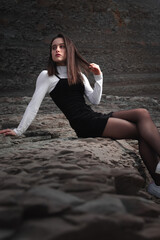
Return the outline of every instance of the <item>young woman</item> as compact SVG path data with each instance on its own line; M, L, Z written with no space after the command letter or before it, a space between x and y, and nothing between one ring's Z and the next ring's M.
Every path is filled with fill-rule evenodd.
M99 66L93 63L89 64L79 53L72 41L67 37L62 34L58 34L55 38L52 39L50 47L50 53L48 65L48 69L41 72L37 80L34 94L17 129L9 129L1 130L0 133L6 135L20 135L25 132L35 117L38 111L42 101L46 94L49 93L52 99L65 115L71 126L75 131L78 137L106 137L116 139L137 139L139 144L139 152L154 182L149 185L148 192L157 197L160 198L160 165L159 161L160 153L160 135L149 114L146 109L135 109L126 111L112 112L107 114L103 114L95 112L85 103L84 94L92 104L98 104L100 101L102 93L102 86L103 76ZM95 82L94 89L92 89L86 76L82 72L86 73L90 71L94 74Z

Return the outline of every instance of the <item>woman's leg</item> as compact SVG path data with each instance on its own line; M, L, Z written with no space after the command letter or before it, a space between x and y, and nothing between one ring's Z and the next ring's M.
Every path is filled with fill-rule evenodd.
M158 155L154 148L154 150L153 151L152 145L148 144L150 143L150 139L148 138L151 138L153 142L159 141L160 136L158 131L152 121L147 111L143 109L133 109L135 110L123 111L113 113L113 117L109 119L105 129L102 136L104 137L108 137L116 139L138 139L139 143L139 146L140 154L142 158L152 177L158 186L159 184L160 186L160 175L155 173L155 169L157 165L158 161ZM155 133L155 137L154 139L154 135ZM159 146L157 143L157 147ZM147 138L148 142L146 140Z
M112 118L109 118L106 126L102 135L103 137L107 137L115 139L137 139L138 141L138 131L136 125L136 124L126 120L118 118L110 117Z
M160 175L155 173L155 170L158 163L158 159L157 155L143 139L140 139L139 142L139 152L143 161L147 168L151 176L154 180L154 182L157 184L155 185L160 185Z
M153 148L155 152L160 158L160 134L158 130L152 120L149 113L146 109L132 109L134 110L122 111L121 111L113 113L113 117L122 119L135 123L138 131L139 136L143 138L148 145Z

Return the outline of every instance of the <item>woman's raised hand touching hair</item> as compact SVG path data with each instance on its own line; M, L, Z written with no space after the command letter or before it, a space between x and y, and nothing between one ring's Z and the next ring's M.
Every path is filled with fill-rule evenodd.
M14 130L10 129L4 129L6 130L2 130L1 129L0 134L3 134L5 136L10 135L15 136L16 134Z
M96 63L91 63L89 66L90 71L95 75L100 75L101 73L101 71L99 65L95 64Z

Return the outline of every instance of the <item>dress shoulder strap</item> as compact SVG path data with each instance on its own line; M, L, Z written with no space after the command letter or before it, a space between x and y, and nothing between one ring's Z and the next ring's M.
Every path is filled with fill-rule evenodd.
M56 77L60 79L61 79L56 73L55 75Z

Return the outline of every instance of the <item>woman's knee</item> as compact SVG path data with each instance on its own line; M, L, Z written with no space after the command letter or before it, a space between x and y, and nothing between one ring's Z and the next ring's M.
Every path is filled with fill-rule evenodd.
M139 108L138 110L137 108L137 113L139 120L143 119L146 118L144 119L150 118L150 114L148 110L144 108Z

